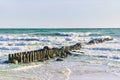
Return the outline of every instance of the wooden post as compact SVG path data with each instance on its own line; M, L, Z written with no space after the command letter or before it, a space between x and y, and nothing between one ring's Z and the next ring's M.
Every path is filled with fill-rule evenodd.
M29 63L29 56L30 56L28 52L26 55L26 62Z
M23 54L23 63L27 62L26 61L26 56L27 55Z
M45 56L44 58L45 55L45 52L43 51L41 51L41 60L39 61L44 61L45 60Z
M11 55L13 56L13 59L11 60L15 59L15 54Z
M37 61L41 60L40 59L40 52L38 50L37 55Z
M10 63L12 59L12 54L11 55L10 53L8 57Z
M20 63L23 63L23 55L24 54L20 53Z
M17 53L17 58L19 64L20 61L20 53Z
M14 56L15 58L14 59L18 61L18 54L17 53L13 54L16 56Z
M48 55L50 58L51 52L51 50L48 51Z
M32 52L29 52L29 62L32 62Z
M53 58L57 57L56 56L56 54L54 50L51 56Z
M36 61L36 51L34 51L34 61Z
M40 51L40 61L44 60L43 59L43 51Z
M37 55L37 61L41 60L40 59L40 55L38 50Z
M34 62L34 51L32 51L32 62Z

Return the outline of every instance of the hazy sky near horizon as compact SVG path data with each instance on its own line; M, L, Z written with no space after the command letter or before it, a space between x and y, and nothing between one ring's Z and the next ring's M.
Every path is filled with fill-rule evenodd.
M91 27L116 27L120 28L120 0L0 0L0 28L8 28L12 27L15 28L19 27L24 28L35 28L33 27L40 28L48 28L52 27L53 28L68 27L72 28L76 27L78 28Z

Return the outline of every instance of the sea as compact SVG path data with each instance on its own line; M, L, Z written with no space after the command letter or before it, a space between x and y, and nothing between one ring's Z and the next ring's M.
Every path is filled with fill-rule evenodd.
M51 80L120 80L120 28L41 28L43 29L37 28L29 28L31 29L25 28L27 29L19 28L11 28L7 29L0 29L0 80ZM63 61L56 61L55 59L51 59L44 62L36 62L20 64L4 63L8 58L8 54L22 52L42 49L44 46L48 46L52 48L55 47L61 48L63 46L68 46L73 45L77 43L87 43L91 40L100 38L104 38L106 37L110 37L114 39L112 41L108 41L101 43L90 45L86 45L82 46L82 48L71 53L78 55L67 56L69 57L63 59Z

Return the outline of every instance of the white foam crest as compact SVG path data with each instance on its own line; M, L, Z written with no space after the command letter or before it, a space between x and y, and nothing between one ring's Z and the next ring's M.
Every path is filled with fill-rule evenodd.
M3 41L16 40L31 40L29 39L34 40L38 40L38 37L32 35L24 34L0 34L0 40Z
M98 40L101 39L106 39L104 38L112 39L112 37L110 36L99 36L97 37L91 37L91 40L98 39Z
M89 32L83 33L79 32L59 32L58 34L62 36L88 36L93 33Z
M43 37L42 37L39 39L41 43L46 44L50 46L51 44L51 46L53 45L60 47L58 46L62 45L60 46L64 45L63 46L70 44L69 45L72 43L75 43L82 40L84 38L76 37L69 37L63 36L65 37L61 36L63 37L59 36L61 37L56 36L58 37L48 36L47 37L45 36ZM53 47L54 47L55 46L53 46Z

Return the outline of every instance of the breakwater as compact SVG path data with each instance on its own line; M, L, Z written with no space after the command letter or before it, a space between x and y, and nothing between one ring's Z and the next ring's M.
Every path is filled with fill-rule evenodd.
M42 61L48 60L52 58L61 57L59 58L64 58L68 56L68 55L72 55L73 54L69 51L75 50L79 50L83 45L88 45L100 43L107 41L113 40L113 38L106 37L108 38L102 38L94 39L90 41L87 43L78 43L74 45L68 46L64 46L60 48L51 48L47 46L44 46L44 48L39 50L30 51L24 52L20 52L12 54L10 54L8 55L8 59L7 63L16 63L14 64L21 63L27 63L39 61L44 62Z
M30 51L17 53L11 54L8 55L8 61L11 63L26 63L38 61L44 61L49 59L52 58L58 57L58 56L63 58L66 57L67 57L68 53L70 55L71 54L70 51L73 50L80 49L81 47L81 43L77 43L77 44L70 46L68 46L60 48L50 48L47 46L46 45L43 49L39 50Z

